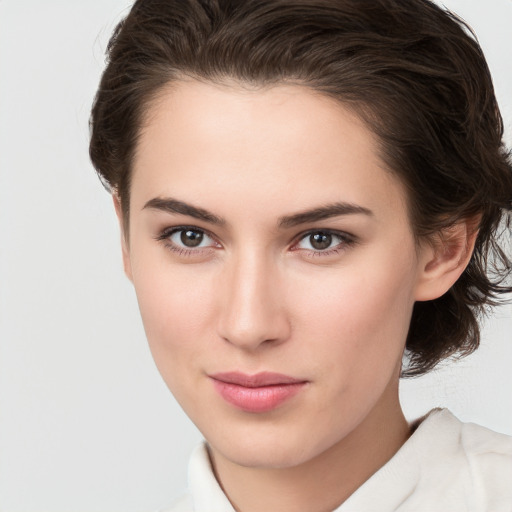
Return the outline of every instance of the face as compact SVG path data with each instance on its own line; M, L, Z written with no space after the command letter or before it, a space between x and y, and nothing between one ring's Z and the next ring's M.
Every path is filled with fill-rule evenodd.
M373 136L357 117L341 105L304 87L283 85L257 90L185 82L172 85L151 107L137 147L131 193L129 239L125 246L125 268L135 287L145 328L154 359L167 385L216 452L239 465L284 468L302 463L341 443L378 408L396 401L400 362L419 281L420 261L407 214L406 199L400 182L382 165Z

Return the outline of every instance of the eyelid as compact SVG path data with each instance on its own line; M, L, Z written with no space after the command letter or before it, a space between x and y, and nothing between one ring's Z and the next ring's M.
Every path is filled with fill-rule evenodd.
M183 254L188 253L198 253L220 247L222 247L216 236L204 228L192 225L179 225L177 226L170 226L163 229L160 232L155 238L158 241L164 242L168 248L169 248ZM185 231L187 230L201 232L212 240L216 244L203 247L192 248L194 247L179 246L170 240L170 237L177 232Z
M311 229L302 232L296 236L291 246L291 250L297 250L308 251L315 254L321 255L325 255L331 252L338 252L344 248L353 245L357 242L357 238L353 235L347 232L328 228L326 229L318 228L316 229ZM332 247L323 250L305 249L298 248L298 244L307 237L319 233L335 236L341 239L340 243ZM342 244L342 248L338 247Z

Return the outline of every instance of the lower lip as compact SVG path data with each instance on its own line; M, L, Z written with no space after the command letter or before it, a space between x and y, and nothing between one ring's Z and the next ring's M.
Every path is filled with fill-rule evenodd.
M302 382L287 384L281 384L257 387L246 387L235 384L212 379L216 390L228 403L246 412L259 413L267 412L271 411L293 397L303 388L306 383Z

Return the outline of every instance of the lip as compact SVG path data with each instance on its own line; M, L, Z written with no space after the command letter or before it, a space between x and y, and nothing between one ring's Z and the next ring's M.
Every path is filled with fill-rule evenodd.
M224 400L237 408L246 412L259 413L272 411L301 391L308 382L282 374L269 372L263 372L253 375L249 375L238 372L227 372L208 375L212 380L214 387Z

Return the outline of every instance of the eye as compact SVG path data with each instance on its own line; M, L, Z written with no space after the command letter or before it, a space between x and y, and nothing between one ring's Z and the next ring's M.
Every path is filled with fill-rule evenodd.
M304 235L295 246L296 249L306 250L316 252L331 252L332 250L337 251L353 243L353 239L348 234L336 233L328 231L316 231L314 232L310 232Z
M219 244L208 234L203 230L199 228L191 226L181 226L164 230L158 237L157 239L164 242L168 248L182 254L193 252L197 252L204 249L219 247Z
M212 240L204 232L197 229L181 229L173 232L169 238L174 244L178 246L182 246L188 248L194 248L211 245L208 242Z

